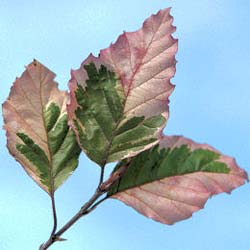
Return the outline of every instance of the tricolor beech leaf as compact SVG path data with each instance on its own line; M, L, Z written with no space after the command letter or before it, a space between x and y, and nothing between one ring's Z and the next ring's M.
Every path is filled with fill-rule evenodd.
M151 17L144 22L142 29L135 32L126 32L119 37L117 41L108 48L101 51L98 58L91 55L84 61L79 69L71 72L72 77L69 84L71 101L68 110L71 127L75 132L80 146L92 160L102 166L107 162L111 162L136 155L140 152L147 149L156 144L168 118L168 98L174 89L169 80L174 76L176 63L175 56L177 49L177 40L172 37L175 28L172 24L173 19L167 9Z
M199 144L192 141L181 136L163 136L160 141L159 144L129 160L123 160L114 171L127 164L128 169L116 185L113 186L108 195L122 201L144 215L162 223L171 224L189 217L196 211L202 208L209 197L222 192L230 193L235 188L245 183L247 176L245 172L238 167L234 159L223 155L213 148L205 144Z
M53 80L55 76L52 72L37 61L30 63L21 77L16 79L12 88L8 99L3 105L3 113L7 138L7 145L10 152L39 186L51 195L62 184L78 165L78 158L80 151L72 131L68 125L66 109L66 104L68 100L68 94L64 91L59 91L56 82Z
M51 196L54 224L50 237L38 250L47 250L54 242L66 240L60 236L71 227L78 219L88 214L104 201L110 198L119 199L142 214L162 223L169 224L188 218L203 207L209 197L222 192L230 193L234 189L244 184L247 179L247 173L239 167L234 159L224 155L210 146L194 142L181 136L164 136L163 131L169 116L169 98L175 86L169 82L175 73L177 41L172 35L175 30L169 8L165 9L152 16L145 21L142 28L135 32L125 32L112 44L107 48L102 50L97 58L91 54L82 63L79 69L71 71L71 78L69 82L69 94L58 89L54 73L35 60L29 64L21 77L17 78L3 107L4 126L7 138L7 146L10 152L37 184ZM65 181L78 165L78 158L81 151L85 152L89 158L99 165L101 173L97 187L93 195L81 208L61 229L57 230L57 218L54 195L55 190ZM105 165L110 162L118 162L108 179L104 180Z

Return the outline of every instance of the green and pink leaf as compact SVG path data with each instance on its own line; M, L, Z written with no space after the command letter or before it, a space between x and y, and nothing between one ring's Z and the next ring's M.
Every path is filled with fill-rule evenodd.
M159 222L167 224L172 224L178 221L188 218L195 212L203 208L208 198L216 194L223 192L229 193L234 189L244 184L247 180L247 176L246 172L239 168L233 158L223 155L213 148L205 144L199 144L192 141L181 136L164 136L158 145L148 150L141 153L130 160L124 160L118 165L116 169L125 165L129 165L128 169L117 184L110 190L109 195L112 198L118 199L137 210L140 213Z
M28 65L21 77L16 79L11 90L9 97L3 105L4 127L6 131L7 141L7 146L10 152L37 184L49 194L52 195L57 188L62 184L78 165L78 158L80 150L75 139L74 134L67 124L68 122L66 108L66 104L68 101L68 93L58 90L57 84L54 80L55 74L38 62L34 60L35 61Z
M70 93L70 102L68 106L69 122L75 133L80 146L90 158L102 166L107 162L111 162L133 156L151 147L157 143L168 118L168 99L174 88L170 81L175 73L175 55L177 51L177 40L172 37L175 28L172 24L173 19L169 13L169 8L160 11L145 21L142 28L135 32L126 32L119 37L117 41L108 48L101 51L98 58L91 55L84 61L79 69L71 72L72 77L69 83Z

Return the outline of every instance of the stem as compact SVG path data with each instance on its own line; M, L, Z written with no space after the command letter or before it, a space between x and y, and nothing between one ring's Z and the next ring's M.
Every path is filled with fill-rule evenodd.
M107 199L108 199L108 196L105 196L105 197L96 202L93 206L89 208L86 214L90 213L91 212L99 205Z
M53 218L54 223L53 228L51 233L51 237L55 234L57 227L57 216L55 203L54 192L51 197L52 204Z
M94 194L90 199L89 201L85 203L75 216L72 217L60 230L51 237L49 239L46 243L41 246L40 246L39 250L45 250L55 242L58 241L63 240L59 238L61 237L60 236L66 231L77 221L83 216L87 214L95 208L96 206L94 205L89 212L88 210L94 203L103 193L103 191L102 191L98 188ZM98 202L98 206L100 203L102 202ZM105 199L101 200L104 201L104 200Z
M48 242L54 242L55 240L55 234L57 227L57 215L56 211L55 200L54 193L51 193L51 201L52 205L53 219L53 228L49 238ZM43 247L46 247L46 245L42 244L39 249L40 250L47 249Z
M101 167L101 171L99 183L99 187L102 183L104 178L105 166L105 165Z
M91 206L103 193L101 192L97 189L95 193L90 199L79 211L76 215L71 218L69 222L64 225L55 235L57 237L59 237L69 228L79 219L84 215L86 215L88 212L88 210Z
M119 169L115 172L104 182L103 183L104 174L104 170L105 166L101 167L101 172L99 184L95 192L91 198L86 202L78 212L78 213L71 218L62 228L55 233L57 223L55 205L54 200L54 196L51 197L53 197L52 201L52 205L54 218L54 227L51 235L48 241L40 246L39 250L47 250L49 246L50 246L55 242L65 240L59 237L82 217L93 211L95 208L108 198L108 196L106 196L98 201L97 201L99 197L108 192L113 185L118 181L125 172L128 167L129 163Z

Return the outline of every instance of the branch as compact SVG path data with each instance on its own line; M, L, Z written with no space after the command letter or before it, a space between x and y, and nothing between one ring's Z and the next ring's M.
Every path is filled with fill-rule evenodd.
M63 233L69 229L73 224L83 216L88 213L88 210L93 204L103 193L98 188L92 197L91 197L89 201L84 204L77 214L70 219L60 230L51 237L49 239L46 243L41 246L40 246L39 250L45 250L55 242L57 241L61 241L62 240L60 237Z
M108 192L113 185L118 181L125 172L128 167L129 163L128 165L123 166L113 173L111 175L105 182L101 182L103 181L104 171L104 167L102 167L101 173L100 182L95 192L88 202L85 203L76 215L71 218L58 232L52 234L48 241L40 246L39 250L47 250L49 246L51 246L54 242L58 241L62 241L65 239L60 238L62 234L66 231L76 222L82 217L93 211L95 208L108 198L108 196L105 197L97 201L99 197ZM55 211L54 208L53 211Z
M99 185L99 188L102 190L109 191L112 186L113 185L123 176L127 169L130 163L129 161L127 164L119 168L119 169L112 173L110 177L104 182Z

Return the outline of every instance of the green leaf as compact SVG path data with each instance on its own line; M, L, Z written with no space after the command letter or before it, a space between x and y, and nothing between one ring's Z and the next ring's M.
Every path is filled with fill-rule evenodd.
M49 195L53 195L54 191L65 181L78 165L78 158L81 151L76 141L73 131L69 128L66 110L66 104L68 100L68 96L66 92L58 90L57 83L53 80L55 76L51 71L35 60L27 68L20 78L17 78L11 90L9 98L3 105L3 111L7 140L7 145L10 152L21 164L26 171Z
M190 217L194 211L201 209L210 196L221 192L229 192L233 189L241 185L246 181L247 177L246 173L237 166L233 158L223 155L219 152L206 144L199 144L185 138L179 136L165 137L161 139L160 144L155 146L150 149L139 154L131 159L126 159L120 162L113 172L124 166L128 166L127 170L121 178L112 188L107 195L119 199L146 216L167 224L172 224L177 221Z

